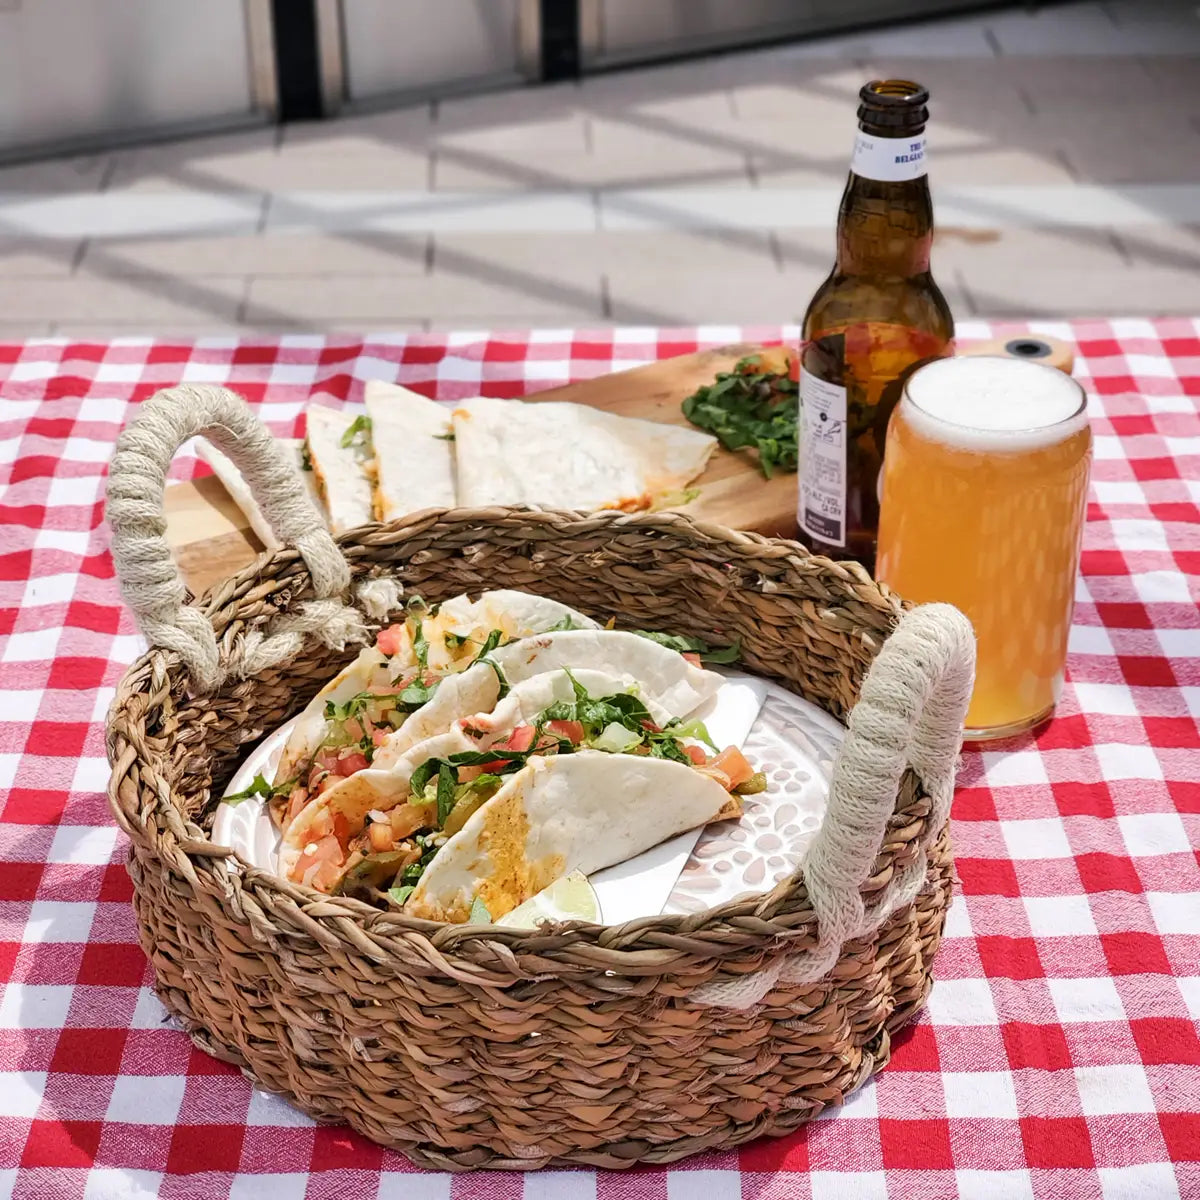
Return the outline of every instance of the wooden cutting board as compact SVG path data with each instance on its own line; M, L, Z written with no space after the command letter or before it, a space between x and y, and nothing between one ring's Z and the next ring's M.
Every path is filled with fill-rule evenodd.
M699 387L712 382L718 372L730 370L739 359L761 348L750 344L737 344L665 360L534 394L530 401L568 401L590 405L622 415L692 428L681 413L682 401ZM171 486L166 491L167 536L190 588L196 594L251 562L264 548L222 485L213 477ZM717 449L705 471L692 485L700 488L700 495L681 510L699 519L771 535L790 537L796 535L796 473L787 472L765 481L753 457Z

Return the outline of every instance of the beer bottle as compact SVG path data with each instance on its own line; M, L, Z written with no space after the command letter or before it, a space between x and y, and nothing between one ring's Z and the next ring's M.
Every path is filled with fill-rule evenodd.
M860 90L859 126L848 179L839 208L836 264L811 301L804 318L800 376L799 523L801 540L817 553L857 560L873 570L879 513L878 482L888 421L906 376L921 363L953 353L953 320L945 298L931 276L932 206L924 163L928 90L907 80L871 81Z

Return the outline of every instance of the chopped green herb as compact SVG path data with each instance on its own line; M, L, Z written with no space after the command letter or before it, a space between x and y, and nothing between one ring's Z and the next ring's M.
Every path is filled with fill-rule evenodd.
M546 633L561 631L569 631L581 629L584 627L577 624L571 615L567 614L556 624L545 630Z
M433 435L436 439L451 442L455 442L455 434L451 431L450 433Z
M365 450L370 448L371 420L368 416L358 415L343 434L340 440L341 448L349 448L357 442L360 447Z
M477 662L499 646L503 640L504 636L503 632L498 629L493 629L489 633L476 657Z
M703 640L693 636L638 630L636 634L680 653L695 653L700 657L702 662L720 665L736 662L740 657L740 637L727 647L711 647Z
M464 635L457 634L448 632L444 634L443 640L447 648L452 650L460 647L469 639Z
M251 797L257 796L267 800L278 793L290 791L297 781L293 779L288 781L277 788L272 786L261 774L256 774L250 785L241 792L229 794L223 797L223 803L236 804Z
M455 802L457 785L457 772L449 763L441 761L438 770L436 795L437 807L437 824L439 828L443 826Z
M776 467L795 472L798 460L798 384L786 374L752 371L758 360L752 356L738 362L732 372L718 373L715 383L700 388L683 402L683 413L692 423L713 433L727 450L752 448L757 451L760 470L769 479Z
M410 713L425 704L431 699L437 688L440 681L436 679L427 684L417 680L405 687L397 696L398 706Z
M398 904L402 906L415 889L416 884L408 884L390 888L387 893L388 897Z
M428 663L429 645L424 633L423 622L418 618L410 618L416 626L412 638L412 642L414 653L420 666L424 670L428 670Z
M300 452L301 458L301 466L302 470L310 472L313 470L310 448L307 439L302 443Z

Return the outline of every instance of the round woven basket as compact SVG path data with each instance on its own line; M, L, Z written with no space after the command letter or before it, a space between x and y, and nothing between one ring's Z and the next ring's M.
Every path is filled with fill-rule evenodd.
M128 838L138 926L161 999L198 1045L320 1120L341 1121L429 1168L531 1168L571 1162L611 1168L669 1160L792 1130L853 1090L888 1062L891 1036L924 1002L951 892L952 863L945 824L971 669L969 628L953 610L910 613L863 686L867 670L902 617L903 606L856 566L809 555L800 545L697 523L679 514L597 515L507 509L429 511L330 540L266 432L232 394L210 387L161 392L122 435L112 467L108 509L121 585L152 646L125 674L108 719L111 809ZM208 839L213 809L246 750L298 710L357 651L349 636L368 637L386 619L370 581L390 578L431 601L497 587L533 590L620 625L741 641L743 664L850 722L825 822L801 872L774 889L695 916L658 916L611 927L574 922L533 930L433 924L321 894L240 862ZM202 432L237 460L288 548L262 558L191 605L169 559L160 510L166 468L179 443Z

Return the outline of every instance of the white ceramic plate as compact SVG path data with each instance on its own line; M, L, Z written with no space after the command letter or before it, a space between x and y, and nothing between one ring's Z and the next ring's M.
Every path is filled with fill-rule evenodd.
M741 895L767 891L796 868L819 826L827 798L833 762L845 729L816 706L775 685L744 673L722 670L726 680L715 699L699 712L717 745L741 746L754 765L768 775L767 791L743 798L743 818L684 833L634 858L591 875L590 880L597 893L605 924L660 914L697 912ZM268 870L275 870L280 839L262 801L255 796L233 805L220 803L214 816L212 842L232 848L244 862ZM293 722L289 722L258 744L231 780L225 794L245 790L257 774L272 778ZM230 860L230 870L240 870L237 860Z

